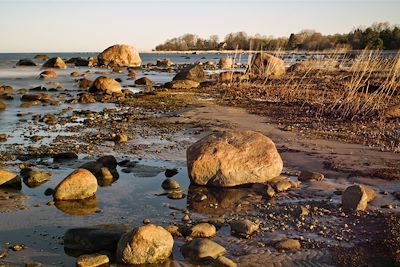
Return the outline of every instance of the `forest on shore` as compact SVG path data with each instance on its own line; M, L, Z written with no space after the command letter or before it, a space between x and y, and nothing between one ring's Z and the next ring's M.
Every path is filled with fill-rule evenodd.
M308 51L338 49L345 49L354 50L363 49L386 50L395 50L400 49L400 26L396 25L392 25L386 22L375 23L368 27L358 27L348 33L342 34L324 35L313 30L303 30L298 33L293 33L286 37L275 38L271 36L263 36L259 34L250 36L244 32L230 33L220 42L218 35L212 35L208 38L202 38L194 34L187 34L167 40L165 43L156 46L155 51L179 51L202 50L276 50L280 49L287 50L304 50Z

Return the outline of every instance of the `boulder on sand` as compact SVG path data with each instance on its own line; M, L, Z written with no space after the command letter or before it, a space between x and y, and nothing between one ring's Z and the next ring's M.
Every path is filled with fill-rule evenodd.
M166 88L173 89L190 89L199 87L200 83L195 81L189 80L177 80L169 82L164 85Z
M63 69L67 69L67 66L63 60L59 57L53 57L55 58L51 58L44 63L42 67L45 68L54 68Z
M194 184L227 187L255 183L265 183L280 175L283 167L283 162L272 140L260 133L252 131L244 131L240 132L230 131L214 133L203 138L192 145L187 150L187 160L189 177Z
M57 186L55 190L54 197L57 200L70 200L85 199L91 197L95 195L97 190L97 180L95 176L89 171L83 168L76 170L69 175Z
M137 50L133 47L128 45L118 44L109 47L101 53L99 54L98 59L100 65L108 66L113 67L140 67L141 63L141 59L139 54Z
M142 226L135 229L131 232L123 235L118 243L116 255L118 262L129 264L151 264L160 263L166 260L171 255L174 242L172 235L162 227L149 224L148 225Z
M366 186L362 185L354 185L345 189L343 193L342 194L342 205L343 209L348 210L360 211L364 211L367 207L368 202L372 201L376 196L375 192L370 188Z
M178 73L176 75L173 79L174 81L177 80L190 80L195 81L200 83L205 81L206 79L205 74L203 69L200 65L196 64L194 65L190 65L184 68Z
M100 76L94 81L90 89L93 92L102 92L108 94L117 93L121 93L121 87L119 83L115 80L114 79L103 76Z
M284 74L285 72L285 68L284 61L281 59L277 57L271 55L267 53L257 53L257 54L253 56L251 63L247 71L248 73L261 77L266 77L271 75L274 76L280 76Z

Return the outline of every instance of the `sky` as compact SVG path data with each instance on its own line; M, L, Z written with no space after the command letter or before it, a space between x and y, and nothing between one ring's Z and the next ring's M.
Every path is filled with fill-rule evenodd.
M223 0L157 0L50 0L0 0L0 53L15 52L97 52L117 43L131 44L140 51L149 51L168 39L188 33L196 34L204 38L216 33L222 41L227 33L244 31L251 35L258 34L278 37L287 36L305 29L312 29L325 34L346 33L358 26L368 26L375 22L389 22L393 24L400 24L400 0L376 0L372 1L350 0L316 0L312 1L298 0L236 0L231 1Z

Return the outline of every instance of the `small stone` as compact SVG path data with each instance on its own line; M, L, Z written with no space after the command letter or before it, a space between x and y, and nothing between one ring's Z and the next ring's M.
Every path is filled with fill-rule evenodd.
M14 245L14 247L13 245L11 249L14 251L20 251L24 249L24 246L22 245Z
M280 241L274 246L279 250L299 250L301 247L301 245L299 241L294 239L287 239L285 240Z
M44 191L44 195L49 196L53 195L54 193L54 189L50 188L48 188Z
M91 254L89 255L82 255L77 258L76 265L78 267L94 267L103 266L109 263L109 259L107 255L95 254Z
M278 192L283 192L287 191L292 188L292 184L288 181L279 181L279 182L275 184L276 190Z
M266 193L269 198L273 198L275 195L275 191L272 187L268 185L268 187L266 191Z
M253 222L249 220L245 219L246 220L239 220L233 221L230 223L231 229L232 232L238 235L244 236L248 236L251 235L259 230L259 224Z
M320 181L324 179L324 175L320 173L316 172L313 172L305 170L303 172L302 170L298 178L299 181L306 181L313 180Z
M174 225L170 225L165 228L173 237L182 237L182 233L180 231L178 226Z
M48 206L54 206L55 205L55 201L50 201L45 204Z
M299 215L299 217L304 217L309 215L309 211L306 207L302 206L299 206L297 211Z
M191 232L190 236L193 238L200 238L198 237L205 238L214 237L217 233L215 226L211 224L207 223L199 223L191 228L190 230Z
M354 185L345 189L345 190L342 195L342 205L343 209L348 210L360 211L364 211L367 207L368 202L369 202L374 199L376 195L374 191L370 188L366 186L362 185Z
M0 259L7 257L8 254L7 251L0 251Z
M25 263L25 267L39 267L44 266L40 263L35 262L31 262L29 263Z
M149 224L151 223L150 219L146 218L143 220L143 224L146 224L144 225Z
M120 144L127 143L128 141L128 136L124 134L117 134L114 138L114 140L115 142Z
M161 185L163 189L168 190L172 190L180 188L180 186L178 182L171 178L167 178L167 179L163 181Z
M177 173L178 175L178 170L176 169L166 169L165 174L165 176L169 178L175 176Z
M183 222L187 222L191 220L189 215L187 214L186 213L182 219Z

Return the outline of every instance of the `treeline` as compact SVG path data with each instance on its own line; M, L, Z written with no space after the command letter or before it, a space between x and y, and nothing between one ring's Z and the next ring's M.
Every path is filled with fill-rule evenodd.
M296 34L292 33L289 37L274 38L270 36L261 36L259 33L254 36L249 36L244 32L231 33L226 35L223 41L220 41L217 35L212 35L209 39L205 39L193 34L186 34L180 37L170 39L163 44L158 45L155 49L157 51L176 51L199 50L234 50L238 49L247 50L275 50L279 49L290 50L316 50L339 49L343 48L348 49L380 49L393 50L400 49L400 27L396 25L391 25L387 22L382 23L375 23L368 28L359 27L349 33L345 34L323 35L313 30L304 30Z

